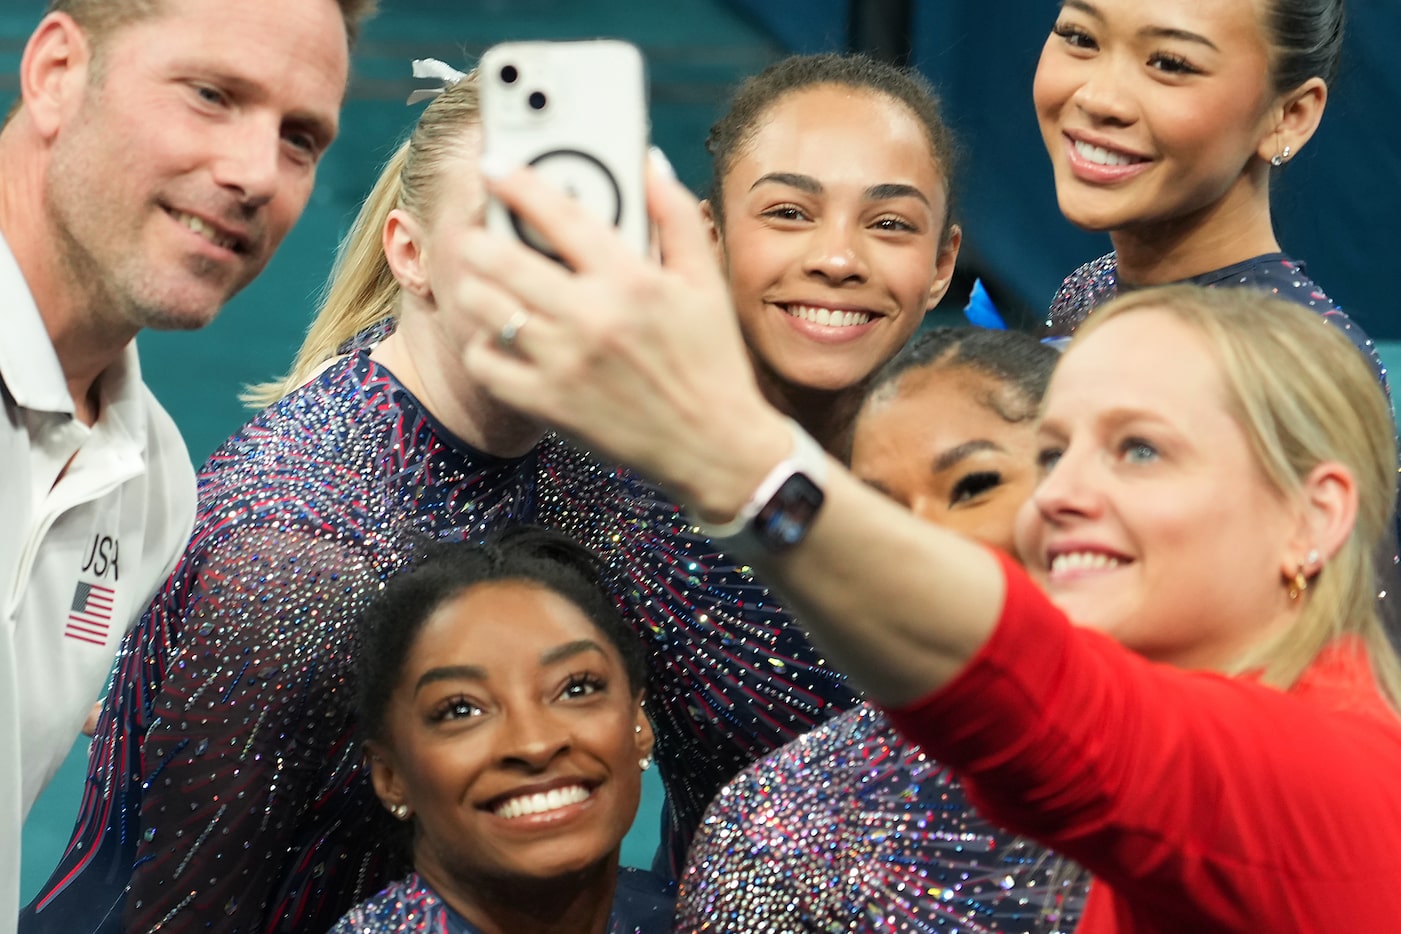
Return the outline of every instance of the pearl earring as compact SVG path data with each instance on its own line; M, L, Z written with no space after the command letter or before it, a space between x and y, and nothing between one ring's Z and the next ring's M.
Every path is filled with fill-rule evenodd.
M1273 167L1281 167L1290 157L1292 153L1292 148L1286 145L1282 150L1271 157L1270 162Z
M639 765L641 770L645 772L650 768L653 762L653 757L649 754L639 758Z
M408 819L410 815L410 809L405 803L398 803L389 807L390 813L397 819L401 821Z

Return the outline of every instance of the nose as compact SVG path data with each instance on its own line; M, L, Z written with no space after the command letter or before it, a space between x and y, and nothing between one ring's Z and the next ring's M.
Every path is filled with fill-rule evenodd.
M240 203L247 207L258 207L270 202L277 192L281 166L283 142L279 126L267 126L265 122L240 121L221 139L213 170L214 179L221 187L236 193Z
M1031 500L1038 512L1049 522L1062 522L1076 518L1092 518L1099 514L1101 507L1101 497L1094 479L1092 458L1072 448L1067 448L1045 474L1032 494Z
M501 734L501 758L503 762L534 771L542 770L571 747L572 737L567 725L548 711L539 707L532 706L509 713Z
M838 218L825 218L817 224L812 234L804 264L804 272L823 279L832 284L843 284L851 282L865 282L869 275L869 268L862 249L862 245L857 223Z
M1131 124L1134 120L1134 111L1129 88L1130 75L1121 73L1115 57L1106 55L1083 63L1082 79L1072 96L1073 104L1095 123L1122 126Z

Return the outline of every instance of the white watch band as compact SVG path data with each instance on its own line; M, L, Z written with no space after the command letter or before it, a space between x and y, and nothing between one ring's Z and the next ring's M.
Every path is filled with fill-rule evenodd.
M768 472L733 519L722 524L697 523L702 531L712 539L734 538L747 530L750 524L785 482L796 473L802 473L820 488L825 483L827 468L827 456L819 444L795 421L790 418L787 421L793 445L789 453Z

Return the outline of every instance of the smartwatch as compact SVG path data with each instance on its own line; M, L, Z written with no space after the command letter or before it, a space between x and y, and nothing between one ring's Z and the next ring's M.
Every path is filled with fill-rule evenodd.
M788 424L793 442L793 448L786 457L771 469L733 520L720 525L700 525L701 530L727 550L759 547L768 552L780 552L795 546L804 539L824 500L823 486L827 469L827 457L820 445L790 418Z

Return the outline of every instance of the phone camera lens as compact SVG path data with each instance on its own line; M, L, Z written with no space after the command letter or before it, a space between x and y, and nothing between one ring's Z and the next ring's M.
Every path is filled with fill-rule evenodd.
M513 84L517 81L519 74L516 67L508 64L502 67L499 74L500 79L503 83L508 85Z
M530 94L527 99L530 107L536 111L542 111L547 105L547 97L543 92L535 91Z

